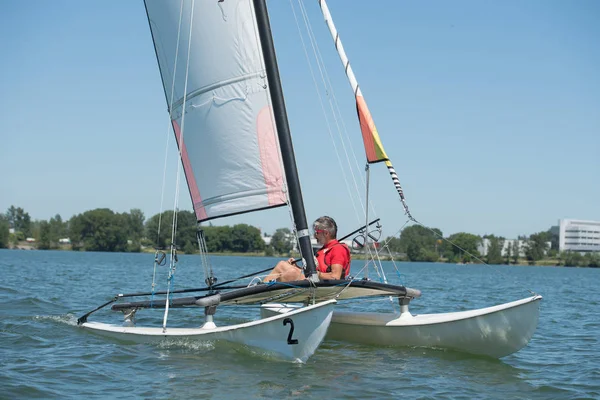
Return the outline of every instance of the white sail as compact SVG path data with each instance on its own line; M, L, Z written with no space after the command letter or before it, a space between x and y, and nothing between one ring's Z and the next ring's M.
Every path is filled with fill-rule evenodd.
M171 118L196 216L199 221L284 205L286 201L284 186L285 178L281 161L276 129L273 119L267 81L252 2L245 0L186 0L180 1L146 0L146 8Z

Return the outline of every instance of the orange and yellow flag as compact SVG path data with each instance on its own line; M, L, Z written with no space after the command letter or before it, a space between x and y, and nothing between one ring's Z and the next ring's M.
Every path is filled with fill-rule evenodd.
M387 155L384 149L376 127L372 117L363 96L358 95L356 98L358 115L365 149L368 163L375 163L383 161L388 161Z

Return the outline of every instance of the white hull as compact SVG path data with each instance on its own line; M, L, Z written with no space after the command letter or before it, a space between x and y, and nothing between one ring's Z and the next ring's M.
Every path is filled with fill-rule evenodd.
M222 340L242 344L259 349L268 355L292 361L305 362L313 354L324 338L331 321L335 300L330 300L313 305L292 310L284 315L279 314L258 320L240 324L220 327L178 328L169 328L165 331L160 327L131 327L93 322L85 322L80 326L99 334L117 339L139 343L151 343L176 339L199 341L211 341ZM289 343L288 339L297 340L297 343Z
M331 324L326 338L363 344L385 346L408 346L448 348L474 354L497 358L506 356L515 352L527 345L537 326L539 315L539 304L542 297L538 295L524 299L483 309L449 313L416 315L392 313L350 312L334 312ZM291 310L289 306L271 304L263 306L261 310L264 315Z

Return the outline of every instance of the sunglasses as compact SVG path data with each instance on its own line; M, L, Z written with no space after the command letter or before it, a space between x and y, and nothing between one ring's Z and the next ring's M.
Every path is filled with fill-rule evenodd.
M314 234L320 234L325 232L325 230L319 229L313 229Z

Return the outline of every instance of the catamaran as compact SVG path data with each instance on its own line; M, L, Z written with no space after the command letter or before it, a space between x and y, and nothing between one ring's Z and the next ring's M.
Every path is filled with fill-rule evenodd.
M528 343L537 326L541 296L536 294L524 299L478 310L413 316L408 309L410 301L421 296L420 290L364 278L344 280L317 280L308 227L265 0L194 0L170 1L146 0L145 4L172 126L196 217L199 223L232 215L284 206L290 206L299 250L307 279L288 283L272 282L233 288L217 282L208 256L201 227L197 235L206 277L206 287L156 292L152 283L152 292L121 294L79 318L78 324L97 333L122 339L143 342L180 338L196 340L225 340L241 343L287 359L305 361L312 355L324 338L379 345L442 347L500 358L519 350ZM397 174L385 150L330 15L326 2L319 0L322 12L353 90L366 156L366 165L385 162L407 218L417 223L409 212ZM383 313L334 311L335 302L369 297L395 298L399 305L400 312ZM216 327L213 317L219 307L260 304L262 318L240 324ZM205 321L201 327L189 328L169 327L169 310L184 307L204 307ZM147 308L164 310L163 324L156 327L135 327L135 312ZM111 304L113 310L123 312L123 324L110 324L88 321L89 315ZM177 260L176 245L171 244L168 283L175 273ZM369 215L365 211L364 246L369 249ZM174 298L174 294L204 292L200 295ZM123 301L139 296L151 296L151 300ZM166 296L159 301L153 296Z

